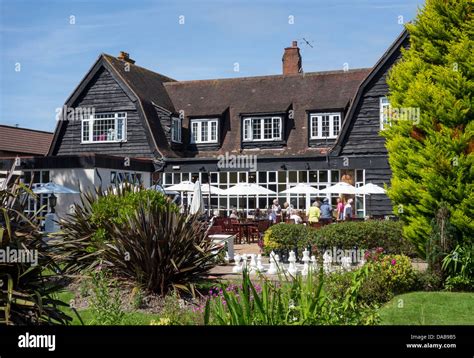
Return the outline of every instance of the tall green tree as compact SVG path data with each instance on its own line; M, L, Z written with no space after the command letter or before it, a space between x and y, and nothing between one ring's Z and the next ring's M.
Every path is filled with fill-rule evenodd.
M386 138L390 164L393 174L388 195L395 204L394 211L404 222L404 236L415 244L421 254L426 254L427 243L434 236L433 225L440 210L447 210L450 225L455 229L455 239L471 245L474 235L473 150L474 114L473 101L474 79L474 27L473 12L474 4L472 0L427 0L414 21L406 26L410 36L409 49L402 51L402 58L391 70L388 80L392 113L400 113L411 108L419 110L419 116L392 118L392 125L382 132Z

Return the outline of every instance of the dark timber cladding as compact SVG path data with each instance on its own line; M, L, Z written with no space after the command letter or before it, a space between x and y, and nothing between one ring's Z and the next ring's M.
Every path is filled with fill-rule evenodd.
M57 145L57 150L54 154L58 155L77 154L91 152L105 154L122 156L126 154L132 157L153 157L153 153L148 142L135 102L128 96L106 68L101 68L95 75L93 79L77 99L72 107L89 107L95 109L95 113L118 112L127 112L127 138L126 142L120 143L103 143L81 144L81 121L79 120L65 122L62 129L62 134Z

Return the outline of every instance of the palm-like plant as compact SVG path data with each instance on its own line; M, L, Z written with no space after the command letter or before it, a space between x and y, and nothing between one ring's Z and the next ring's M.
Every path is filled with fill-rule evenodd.
M165 295L170 289L192 289L192 282L203 277L215 264L215 254L213 244L206 236L207 225L194 216L188 216L178 213L175 205L168 200L163 202L147 198L135 204L125 215L126 220L105 220L101 222L101 228L105 233L106 240L102 241L93 240L97 228L91 219L95 200L99 200L103 193L83 195L82 205L77 205L74 213L69 215L63 223L63 230L55 244L59 244L58 256L65 265L65 273L75 273L95 267L100 264L106 264L117 276L135 281L147 290ZM124 195L120 192L116 195Z
M48 245L43 242L38 223L38 212L29 215L25 214L27 195L34 195L26 186L17 181L11 186L0 188L0 248L3 254L3 258L0 262L0 323L9 325L14 324L65 324L72 319L60 310L60 306L66 306L66 304L54 298L54 294L62 288L60 278L54 272L58 268L50 254ZM23 262L19 259L10 259L9 253L29 253L23 257L35 258L29 262Z

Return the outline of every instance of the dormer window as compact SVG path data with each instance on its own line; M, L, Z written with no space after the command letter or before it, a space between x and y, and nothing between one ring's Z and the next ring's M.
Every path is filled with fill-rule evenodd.
M282 138L282 117L264 117L252 118L248 117L243 119L243 142L264 141L280 141Z
M93 143L116 142L122 142L126 141L126 128L127 114L124 112L118 112L116 113L106 113L96 114L84 117L81 122L81 143Z
M182 133L181 127L182 129L181 119L179 118L173 117L172 119L171 132L171 136L172 142L179 143L183 142L182 141L181 133Z
M199 144L218 143L218 119L191 119L191 144Z
M341 113L316 113L310 115L310 139L335 139L338 135L341 128Z

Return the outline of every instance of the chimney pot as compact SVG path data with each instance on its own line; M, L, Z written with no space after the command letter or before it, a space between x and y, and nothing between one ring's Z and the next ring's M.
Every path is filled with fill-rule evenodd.
M120 53L118 57L116 57L120 60L133 64L135 63L135 61L129 57L129 53L122 51L120 51Z
M283 74L284 75L297 74L302 72L302 58L299 49L297 45L297 41L292 41L292 47L285 48L282 60Z

